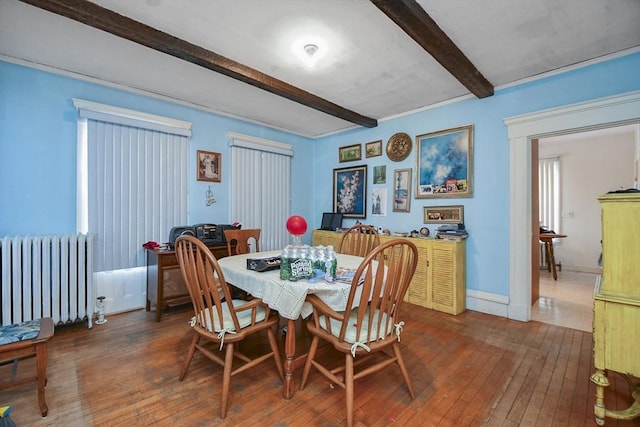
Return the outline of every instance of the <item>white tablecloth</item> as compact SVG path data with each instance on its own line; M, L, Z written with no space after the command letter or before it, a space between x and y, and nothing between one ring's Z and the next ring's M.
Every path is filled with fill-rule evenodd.
M226 281L235 286L262 300L271 308L278 311L282 317L294 320L301 316L305 318L312 313L311 305L305 302L307 294L315 294L334 310L339 311L345 310L351 285L339 282L329 283L321 279L314 283L304 279L294 282L280 279L280 270L274 270L263 272L258 272L247 269L247 258L268 258L280 255L281 251L267 251L269 252L252 253L221 258L218 262L223 272ZM350 255L336 254L338 268L356 269L364 258Z

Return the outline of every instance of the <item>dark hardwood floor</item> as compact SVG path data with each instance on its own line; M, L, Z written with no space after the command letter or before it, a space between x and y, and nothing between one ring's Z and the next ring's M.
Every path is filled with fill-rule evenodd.
M46 390L49 416L40 418L35 383L0 391L0 404L13 406L12 418L18 426L209 426L222 425L245 426L337 426L345 423L344 390L330 385L319 373L313 373L305 390L297 392L293 400L284 400L274 365L269 362L232 378L229 413L224 420L219 418L221 369L200 355L196 356L184 382L177 381L190 336L190 306L172 307L157 324L153 313L142 310L107 317L108 323L87 329L85 324L58 327L49 345L48 382ZM417 395L412 402L396 366L356 382L354 417L356 426L595 426L593 411L595 388L588 378L593 371L591 333L535 322L525 323L470 311L453 316L405 303L403 317L402 349ZM606 395L606 406L619 409L630 405L629 390L620 376L610 373L612 384ZM259 337L242 348L249 353L266 350L266 337ZM621 421L607 418L606 426L639 426L640 420ZM34 359L20 361L19 375L35 368ZM299 351L309 344L305 333L298 332ZM0 367L0 380L8 379L10 364ZM300 369L295 372L298 385L301 374Z

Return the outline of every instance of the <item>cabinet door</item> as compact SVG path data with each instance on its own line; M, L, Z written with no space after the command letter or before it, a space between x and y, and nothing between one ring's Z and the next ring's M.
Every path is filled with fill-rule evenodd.
M431 294L429 291L430 283L429 275L430 271L429 267L431 256L431 245L424 244L420 245L416 245L418 250L418 261L414 275L407 292L405 295L405 301L427 308L432 308Z
M465 247L464 243L458 244L451 242L443 242L434 244L431 251L430 266L430 286L432 307L437 310L452 314L459 314L465 310L465 302L466 296L464 274L465 262L464 257Z
M324 230L314 230L312 233L312 246L327 246L332 245L336 250L342 234L337 232Z

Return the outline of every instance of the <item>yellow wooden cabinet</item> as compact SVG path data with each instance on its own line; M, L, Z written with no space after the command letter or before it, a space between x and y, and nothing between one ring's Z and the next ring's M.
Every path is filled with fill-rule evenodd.
M594 314L593 329L595 373L590 377L596 385L596 402L594 410L597 424L603 425L606 417L630 420L640 415L640 338L640 237L640 193L616 193L603 196L599 198L602 210L602 229L603 267L601 279L597 283L594 295ZM634 403L626 410L609 410L604 407L604 388L609 385L607 374L609 370L624 375L629 385Z
M466 246L465 241L455 241L435 239L409 238L418 248L418 265L405 298L406 302L452 314L459 314L465 310L466 294L466 278L465 274L466 256ZM342 234L338 232L319 230L314 230L312 236L312 244L316 246L321 245L325 246L332 245L337 248ZM381 244L397 237L391 236L380 236Z

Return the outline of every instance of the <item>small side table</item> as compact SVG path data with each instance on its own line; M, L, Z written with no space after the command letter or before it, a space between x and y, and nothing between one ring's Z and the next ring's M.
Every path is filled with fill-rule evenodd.
M155 313L156 321L160 322L164 307L170 302L178 302L188 300L189 294L182 277L179 264L174 250L154 249L146 249L147 255L146 311L150 311L152 307L155 307ZM228 255L228 249L226 244L223 246L210 246L209 248L217 260Z

